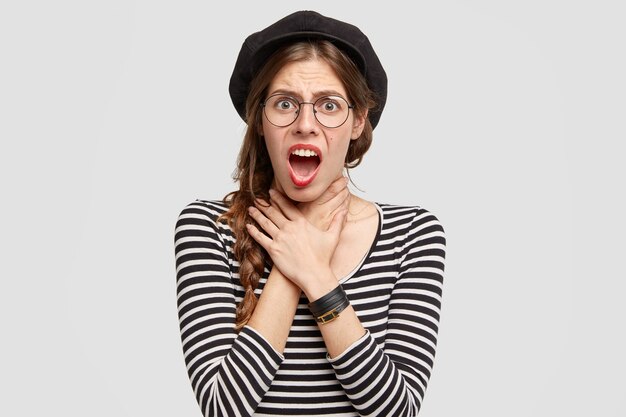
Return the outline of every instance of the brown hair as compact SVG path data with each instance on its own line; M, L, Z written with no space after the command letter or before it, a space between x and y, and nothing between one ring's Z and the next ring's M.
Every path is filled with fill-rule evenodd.
M291 44L281 48L271 56L251 83L246 103L247 128L239 154L234 179L239 182L239 189L224 196L224 201L230 208L219 219L228 222L235 235L234 254L239 264L240 281L245 290L245 294L236 311L236 326L239 330L248 322L257 303L257 298L254 292L264 271L264 261L269 258L262 247L248 234L245 224L255 223L248 213L248 208L252 205L256 197L269 198L268 192L273 180L274 174L264 139L260 133L262 110L260 103L264 100L269 86L275 75L282 67L289 63L317 59L327 62L333 69L346 88L347 94L356 114L362 114L374 108L375 99L364 78L356 66L348 57L329 41L305 41ZM345 161L345 168L353 168L360 164L364 155L371 145L373 131L370 121L366 118L363 132L359 138L350 142Z

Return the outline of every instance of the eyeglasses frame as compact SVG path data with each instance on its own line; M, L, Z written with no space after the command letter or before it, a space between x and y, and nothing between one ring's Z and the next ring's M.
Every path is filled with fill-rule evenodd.
M354 106L349 103L347 99L339 95L328 95L322 96L317 99L313 102L300 102L294 97L286 94L276 93L268 97L263 101L259 104L263 107L263 113L268 122L273 125L277 127L287 127L293 124L298 118L300 114L301 109L303 104L311 104L313 113L316 121L321 125L327 128L332 129L338 128L345 124L349 117L350 109L354 110ZM328 126L324 124L318 119L317 114L317 110L315 110L315 103L327 97L338 97L345 101L348 106L348 111L346 117L342 123L336 126L332 127ZM266 104L268 100L276 96L284 96L292 99L298 104L298 108L296 111L296 116L291 122L286 125L278 125L272 122L265 112Z

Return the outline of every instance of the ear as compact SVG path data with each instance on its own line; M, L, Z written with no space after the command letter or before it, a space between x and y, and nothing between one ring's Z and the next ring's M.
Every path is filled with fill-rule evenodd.
M365 110L362 114L356 115L355 113L354 119L354 123L352 129L351 139L354 140L358 139L363 131L368 114L368 110Z

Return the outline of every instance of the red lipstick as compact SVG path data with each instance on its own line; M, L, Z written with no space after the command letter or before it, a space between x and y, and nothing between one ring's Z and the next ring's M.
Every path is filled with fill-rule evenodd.
M309 144L295 144L289 148L287 159L290 177L293 183L298 187L305 187L313 182L321 166L322 158L321 150L316 146Z

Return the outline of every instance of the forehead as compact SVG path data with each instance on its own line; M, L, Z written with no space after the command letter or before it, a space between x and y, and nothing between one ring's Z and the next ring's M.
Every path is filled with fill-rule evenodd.
M277 72L269 86L268 91L270 95L276 92L288 92L296 94L306 99L321 94L335 93L346 97L346 91L344 85L330 65L325 61L317 59L302 61L292 62L285 65Z

